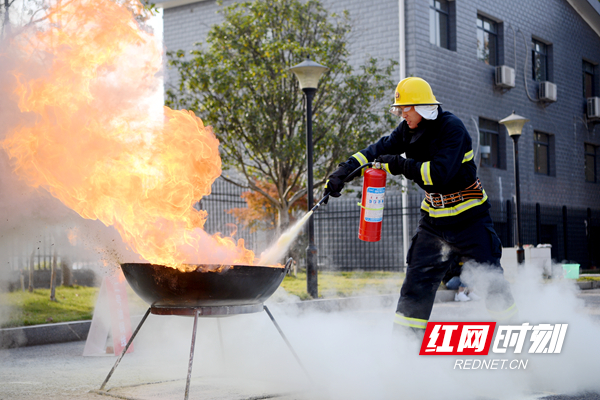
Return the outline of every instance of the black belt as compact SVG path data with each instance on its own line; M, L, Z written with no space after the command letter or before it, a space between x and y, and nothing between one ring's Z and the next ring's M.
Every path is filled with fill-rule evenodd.
M483 198L483 190L479 178L472 185L458 192L450 194L431 193L425 192L425 200L434 208L444 208L447 206L471 199L479 199Z

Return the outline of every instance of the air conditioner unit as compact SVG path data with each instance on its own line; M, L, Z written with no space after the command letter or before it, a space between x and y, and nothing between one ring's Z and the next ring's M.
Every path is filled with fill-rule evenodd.
M600 98L598 97L589 97L591 98L587 98L587 118L590 119L600 119Z
M557 99L557 86L553 83L548 81L540 82L539 89L539 99L543 101L550 102L555 102Z
M486 159L489 158L491 151L491 146L487 145L481 145L480 147L481 157Z
M499 87L510 88L515 88L515 70L508 66L503 65L501 66L497 66L495 70L495 85Z

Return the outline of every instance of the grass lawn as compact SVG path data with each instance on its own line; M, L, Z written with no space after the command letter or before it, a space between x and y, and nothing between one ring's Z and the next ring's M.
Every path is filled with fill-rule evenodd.
M50 289L36 289L32 293L19 291L8 293L0 293L0 328L23 326L51 323L84 320L91 320L99 288L78 286L70 287L58 286L56 290L56 302L50 301ZM379 271L371 272L342 272L322 271L318 274L319 298L336 298L360 295L398 294L405 274L398 272L383 272ZM287 293L297 296L303 301L311 298L306 291L306 271L300 271L297 276L286 276L281 286ZM130 288L128 298L131 311L143 313L148 307ZM600 277L580 277L577 281L600 280Z
M347 297L362 294L381 294L398 293L404 277L404 273L396 272L384 272L380 271L368 272L355 271L351 272L343 272L323 271L318 273L318 289L320 298L332 298ZM286 276L281 286L289 293L297 296L302 300L306 300L311 298L306 291L306 275L305 271L300 271L296 277L292 276Z
M78 286L68 287L58 286L55 292L56 301L50 301L50 289L36 289L31 293L27 291L17 291L9 293L0 293L0 316L1 328L42 324L56 322L62 322L82 320L88 320L92 318L95 301L99 288Z
M70 287L58 286L56 290L56 302L50 301L50 289L36 289L32 293L19 291L7 293L0 293L0 328L24 326L51 323L84 320L91 320L99 288L78 286ZM404 274L397 272L328 272L319 272L318 279L320 298L328 298L347 297L360 294L375 294L398 293ZM297 277L286 276L281 286L290 294L298 296L302 300L311 299L306 290L306 272L299 272ZM142 313L149 307L129 288L128 297L131 312L138 311Z

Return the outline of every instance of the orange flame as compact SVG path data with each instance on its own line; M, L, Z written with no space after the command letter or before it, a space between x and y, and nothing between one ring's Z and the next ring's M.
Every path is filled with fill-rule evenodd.
M107 225L113 225L128 244L148 262L176 267L185 263L254 264L254 252L245 249L242 238L236 242L230 237L211 236L202 230L207 212L194 210L193 204L211 192L211 185L221 173L221 162L218 149L219 143L211 129L190 111L164 108L163 115L153 116L146 101L158 87L157 75L161 70L162 48L152 35L142 31L126 8L108 0L76 0L51 10L47 20L35 30L25 31L12 42L20 58L19 68L13 71L19 105L24 121L18 128L9 133L1 144L14 163L15 172L31 186L44 188L86 219L98 219Z

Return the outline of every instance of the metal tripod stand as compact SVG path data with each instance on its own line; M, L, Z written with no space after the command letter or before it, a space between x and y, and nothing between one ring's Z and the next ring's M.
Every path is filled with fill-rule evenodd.
M193 330L192 335L184 400L188 400L195 347L198 318L201 316L212 316L217 317L222 316L260 312L264 310L267 314L296 360L310 381L312 382L312 379L270 311L267 306L262 304L235 306L214 306L187 308L177 307L150 307L146 312L109 373L100 387L99 391L105 391L105 387L142 326L150 313L160 315L181 315L194 316ZM219 335L220 333L220 324L219 326Z

